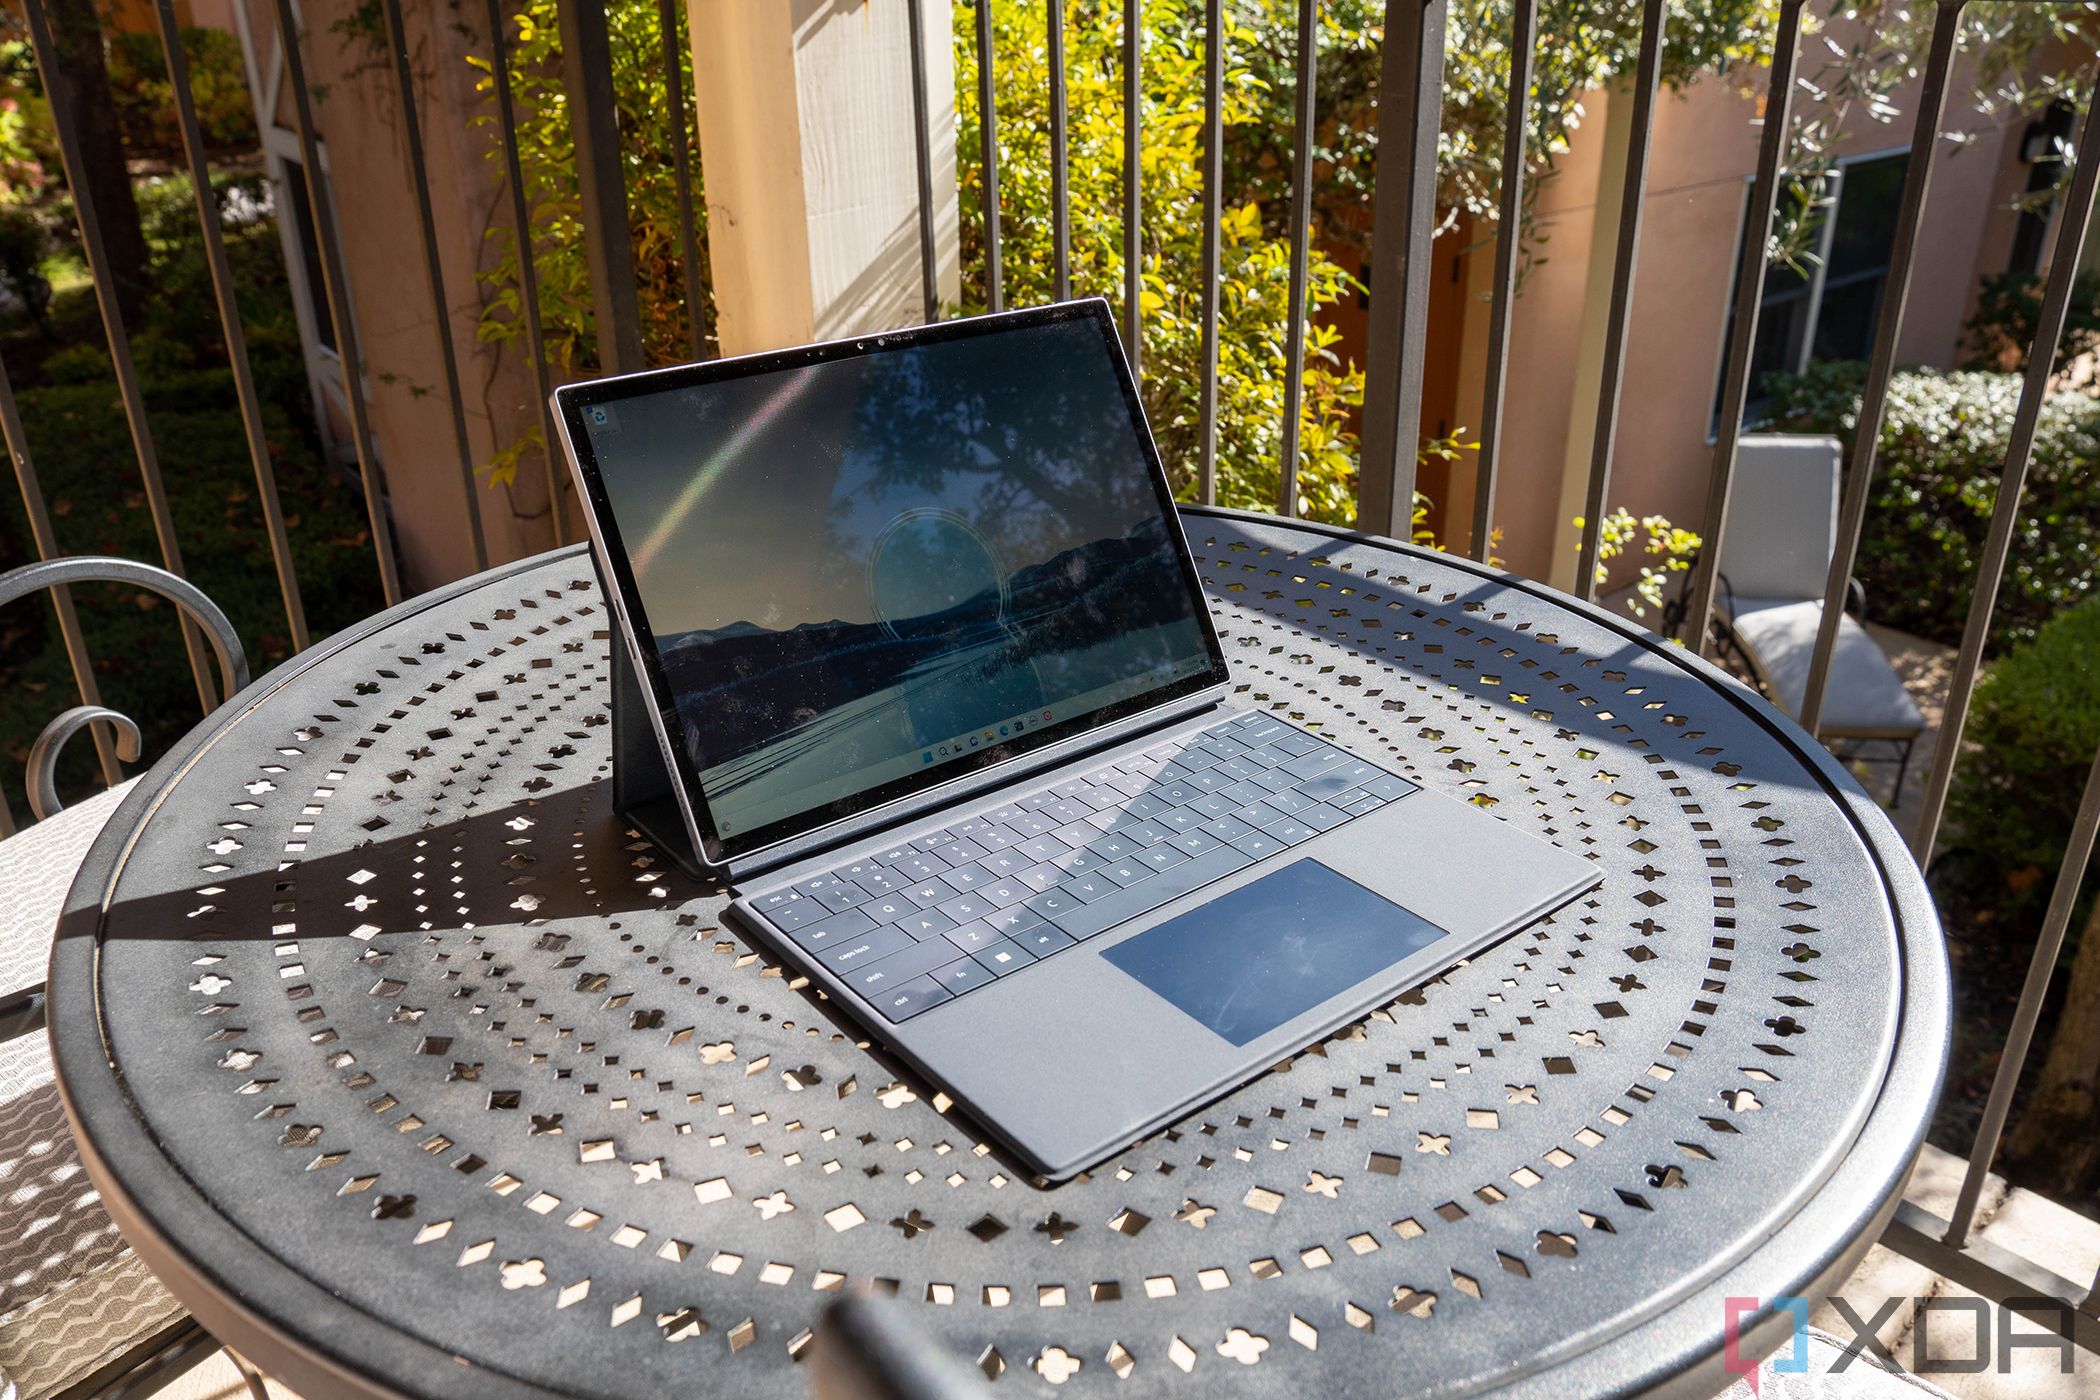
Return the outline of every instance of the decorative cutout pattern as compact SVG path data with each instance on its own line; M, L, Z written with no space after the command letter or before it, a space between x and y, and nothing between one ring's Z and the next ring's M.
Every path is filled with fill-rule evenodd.
M789 968L718 921L725 893L693 884L610 810L605 609L578 554L521 569L306 661L188 763L123 864L100 936L111 1050L163 1149L219 1208L208 1228L239 1230L311 1276L356 1289L356 1310L473 1357L577 1391L603 1383L583 1369L617 1326L629 1390L670 1392L705 1354L736 1393L806 1394L799 1367L823 1305L850 1288L915 1300L921 1326L984 1373L1090 1392L1199 1373L1276 1394L1311 1394L1374 1365L1385 1389L1458 1393L1537 1359L1537 1300L1551 1295L1567 1333L1669 1293L1807 1190L1771 1163L1810 1160L1875 1089L1886 1046L1827 1034L1819 988L1844 985L1850 1027L1881 1025L1895 995L1895 931L1854 828L1744 701L1601 624L1437 558L1197 515L1189 525L1243 703L1288 717L1601 864L1603 887L1060 1189L1038 1187L943 1098L869 1046ZM1479 1374L1453 1377L1437 1331L1462 1325Z

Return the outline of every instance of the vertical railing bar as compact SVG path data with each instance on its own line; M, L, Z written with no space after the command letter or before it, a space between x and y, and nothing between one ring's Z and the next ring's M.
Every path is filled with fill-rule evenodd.
M39 560L49 560L62 556L51 525L47 504L34 465L10 378L0 362L0 430L12 465ZM83 705L101 705L99 688L69 588L62 585L47 589L57 616L60 635ZM124 781L110 724L97 722L90 727L106 787Z
M914 122L915 170L917 183L918 223L924 319L929 324L939 320L939 297L932 186L932 164L923 7L922 0L906 0Z
M492 72L515 231L521 295L541 429L549 511L556 544L567 542L562 487L556 456L557 435L552 417L550 373L543 335L530 211L520 159L502 0L487 0L492 46Z
M691 356L695 361L706 358L705 317L685 99L685 51L678 39L679 0L659 0L659 21L665 68L665 91L674 161L674 180L679 212L681 267Z
M310 636L240 315L230 262L224 243L219 206L210 182L208 157L195 109L188 68L172 0L156 0L155 13L170 79L199 222L247 446L263 512L266 532L294 651L302 651L309 645Z
M607 374L625 374L645 369L639 301L613 81L608 15L600 0L555 0L561 45L563 78L580 200L580 213L593 302L594 332L600 371Z
M987 309L994 314L1003 310L1003 276L1000 239L1000 215L994 38L991 0L977 0L976 19L981 156L983 164L983 227L985 243Z
M1296 516L1306 333L1305 329L1310 231L1318 33L1316 0L1299 0L1298 12L1294 160L1292 179L1288 294L1284 356L1284 412L1277 512L1284 517Z
M1642 37L1637 68L1612 283L1603 351L1604 355L1576 578L1576 595L1587 601L1595 598L1596 578L1620 405L1654 113L1667 13L1665 0L1644 0Z
M1141 183L1143 0L1126 0L1122 51L1124 75L1123 255L1124 259L1124 345L1131 372L1142 383L1142 192Z
M2048 400L2055 356L2065 327L2085 240L2092 223L2096 191L2100 191L2100 74L2096 74L2077 148L2077 165L2063 204L2034 337L1970 605L1910 845L1920 866L1929 865L1962 742L1962 735L2008 559L2041 414Z
M1769 72L1768 89L1744 245L1734 291L1734 315L1724 364L1722 401L1701 532L1702 543L1693 574L1685 642L1703 657L1710 652L1709 622L1726 526L1728 498L1737 464L1744 408L1751 388L1751 370L1769 242L1782 178L1781 166L1789 134L1802 0L1782 0Z
M1378 170L1375 184L1369 322L1362 419L1359 524L1366 530L1402 539L1410 537L1420 429L1432 248L1436 222L1436 159L1441 113L1448 0L1388 0L1378 93Z
M1051 102L1049 124L1051 164L1054 277L1054 299L1061 302L1071 297L1067 76L1065 66L1064 27L1064 0L1046 0L1046 30Z
M409 181L415 195L427 288L431 301L442 376L453 433L453 445L466 505L471 547L477 571L488 568L488 557L464 402L452 333L450 314L442 268L410 62L410 54L400 0L382 0L409 163Z
M1218 407L1220 258L1223 170L1222 95L1225 39L1222 0L1206 0L1205 19L1206 43L1204 89L1204 164L1201 307L1202 339L1199 396L1198 496L1203 505L1216 503L1217 411Z
M1844 484L1836 543L1826 581L1822 611L1798 721L1812 734L1817 732L1838 628L1864 525L1878 454L1878 445L1910 283L1946 102L1964 0L1940 0L1916 113L1890 261L1856 423L1855 436Z
M1944 1243L1960 1249L1973 1221L1981 1190L2002 1136L2010 1107L2031 1047L2032 1039L2100 827L2100 750L2096 754L2058 873L2040 935L2033 951L2012 1024L1996 1070Z
M1486 563L1492 555L1492 526L1496 467L1500 449L1509 364L1509 341L1521 244L1526 152L1534 53L1537 0L1513 0L1510 77L1505 104L1505 123L1496 251L1481 429L1476 458L1475 490L1470 558Z
M362 359L325 176L323 172L292 0L276 0L275 6L285 64L285 81L292 95L297 138L331 320L334 329L354 447L377 558L384 600L390 607L402 598L380 467L374 446L363 389Z
M163 562L171 572L184 576L182 557L123 317L115 278L109 262L74 123L73 96L60 65L43 0L24 0L24 10L37 66L42 75L64 171L109 348L110 356ZM185 647L202 709L208 713L218 700L211 659L200 632L186 617L178 617L177 625Z

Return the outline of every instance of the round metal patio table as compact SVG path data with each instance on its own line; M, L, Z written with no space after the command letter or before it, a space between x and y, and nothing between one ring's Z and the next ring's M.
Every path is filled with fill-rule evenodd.
M1798 728L1717 671L1592 607L1447 555L1265 518L1192 508L1184 517L1245 704L1288 716L1600 863L1600 889L1065 1186L1042 1188L719 916L724 892L691 883L610 810L607 610L580 549L540 556L406 603L261 679L157 765L111 820L76 882L54 957L50 1021L68 1109L106 1204L142 1257L219 1337L306 1394L804 1395L811 1328L842 1291L893 1292L926 1335L1013 1390L1159 1395L1209 1384L1274 1395L1552 1396L1719 1391L1727 1298L1755 1299L1748 1351L1777 1344L1792 1318L1771 1300L1840 1281L1892 1209L1942 1076L1950 998L1938 927L1918 873L1876 805Z

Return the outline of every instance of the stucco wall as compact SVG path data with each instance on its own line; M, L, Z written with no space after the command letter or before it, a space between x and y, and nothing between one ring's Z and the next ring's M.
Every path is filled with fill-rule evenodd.
M1652 145L1610 501L1642 515L1659 512L1695 529L1703 508L1714 398L1721 367L1735 251L1759 136L1757 96L1736 79L1710 78L1660 100ZM1595 92L1586 99L1591 115L1539 195L1540 258L1522 286L1514 313L1509 417L1498 476L1497 522L1505 534L1500 554L1521 573L1550 577L1556 553L1572 555L1577 532L1562 507L1562 474L1572 420L1587 442L1587 402L1576 411L1574 361L1586 315L1602 317L1602 305L1586 305L1588 265L1608 123L1632 102ZM1953 364L1979 276L2003 268L2015 218L2004 206L2025 179L2016 148L2025 120L1995 127L1967 107L1965 80L1958 73L1945 129L1973 134L1973 142L1942 145L1898 350L1900 362ZM1895 96L1900 115L1891 125L1856 116L1845 133L1841 154L1868 154L1907 146L1917 93L1913 83ZM1468 255L1485 285L1494 250L1485 244ZM1485 359L1484 329L1460 350L1468 360Z

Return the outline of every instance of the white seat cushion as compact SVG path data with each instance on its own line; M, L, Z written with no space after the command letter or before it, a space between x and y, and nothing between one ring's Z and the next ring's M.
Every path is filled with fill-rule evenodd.
M1924 727L1922 715L1878 646L1852 616L1841 615L1820 723L1824 738L1905 739L1916 736ZM1822 611L1822 602L1738 597L1733 599L1732 627L1775 702L1792 716L1800 715Z
M0 903L0 997L44 982L56 921L75 874L97 834L134 783L135 778L66 809L0 843L0 887L7 895Z
M46 1039L39 1031L0 1044L0 1394L11 1383L22 1400L34 1400L55 1393L182 1316L182 1309L130 1250L103 1209L77 1153L57 1092ZM0 995L44 982L56 920L77 869L94 839L131 785L127 783L57 814L0 844Z

